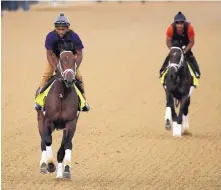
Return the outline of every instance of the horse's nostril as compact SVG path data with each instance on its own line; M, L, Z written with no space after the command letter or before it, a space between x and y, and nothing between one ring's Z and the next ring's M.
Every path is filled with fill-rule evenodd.
M69 84L73 83L75 81L72 79L65 79L64 81Z

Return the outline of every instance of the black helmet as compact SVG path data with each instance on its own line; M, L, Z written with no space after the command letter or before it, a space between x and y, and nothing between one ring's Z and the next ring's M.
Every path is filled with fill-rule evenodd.
M65 17L63 12L59 14L61 15L57 17L54 22L54 26L57 27L69 27L70 25L70 23L68 19L66 18L68 17Z
M183 12L179 12L175 15L174 20L174 22L178 21L185 22L186 20L185 16L181 13Z

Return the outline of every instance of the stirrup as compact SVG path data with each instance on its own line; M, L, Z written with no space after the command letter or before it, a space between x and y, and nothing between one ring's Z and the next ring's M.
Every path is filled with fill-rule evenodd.
M87 112L90 110L90 107L88 103L86 102L85 101L85 105L82 109L82 111Z
M194 72L197 79L198 78L199 80L200 76L198 73L199 72L194 71L196 72Z
M37 112L38 111L44 111L42 107L43 106L38 105L40 104L35 103L35 106L34 106Z

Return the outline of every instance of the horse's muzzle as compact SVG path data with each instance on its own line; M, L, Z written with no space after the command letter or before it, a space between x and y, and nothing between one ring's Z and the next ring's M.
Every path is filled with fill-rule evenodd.
M73 87L75 80L67 81L69 80L64 80L64 82L67 88L69 88Z
M67 71L66 72L64 75L64 81L67 88L73 87L73 85L75 81L75 76L73 71L71 70Z

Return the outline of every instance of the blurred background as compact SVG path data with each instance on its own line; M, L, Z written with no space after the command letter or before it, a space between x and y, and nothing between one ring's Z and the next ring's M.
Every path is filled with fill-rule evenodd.
M39 4L39 3L43 5L51 5L52 7L56 7L58 5L62 5L73 2L77 3L78 2L82 2L80 1L82 0L78 1L60 0L42 1L26 1L28 0L22 1L16 1L10 0L12 1L1 1L1 11L16 11L20 9L25 10L23 11L28 11L32 5ZM87 0L89 1L81 1L83 2L101 2L101 0Z
M1 10L4 11L4 10L11 11L16 11L20 8L21 8L25 11L28 11L30 6L33 4L35 4L39 2L37 1L1 1Z
M176 190L221 190L221 90L221 58L220 54L221 40L221 2L170 2L101 2L85 1L81 2L65 1L60 2L56 1L45 2L33 1L1 1L3 13L1 21L1 67L2 91L1 95L2 109L2 155L2 190L33 190L37 189L46 190L50 189L57 190L65 189L90 190ZM85 88L88 101L92 108L89 113L81 113L73 141L72 168L72 181L57 181L54 174L41 175L39 171L39 165L41 153L40 144L40 137L38 133L36 112L34 108L34 94L40 82L47 62L46 51L44 46L46 35L54 29L53 22L60 12L64 12L71 22L71 27L81 38L84 46L81 70L85 83ZM189 117L190 129L192 136L185 136L179 139L172 138L172 131L165 131L165 93L160 83L159 76L159 70L168 52L165 41L165 33L178 11L182 11L195 30L196 36L193 52L200 66L202 74L199 87L192 94ZM62 131L56 131L53 135L53 151L55 159L61 141Z

